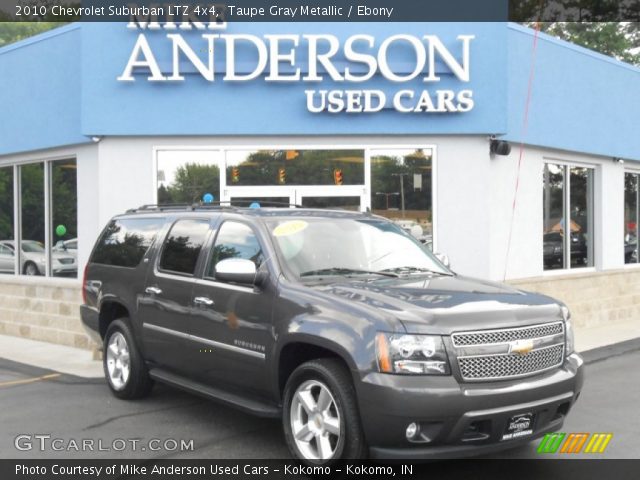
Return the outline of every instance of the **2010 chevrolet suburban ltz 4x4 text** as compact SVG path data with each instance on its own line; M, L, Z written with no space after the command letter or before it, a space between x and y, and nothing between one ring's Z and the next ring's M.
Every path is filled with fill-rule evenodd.
M583 381L582 358L574 352L572 328L567 307L552 298L454 274L414 238L394 223L368 213L290 208L190 207L143 207L114 218L101 234L85 271L81 316L93 337L104 345L104 368L109 387L117 397L129 399L148 395L154 379L240 408L258 415L282 417L286 441L292 453L307 464L329 463L340 458L378 457L414 459L476 455L513 447L559 429L580 392Z

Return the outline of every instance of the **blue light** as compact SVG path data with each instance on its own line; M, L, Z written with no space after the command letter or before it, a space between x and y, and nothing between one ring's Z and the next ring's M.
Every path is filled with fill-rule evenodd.
M210 193L207 193L203 195L203 202L206 203L211 203L214 201L215 197Z
M261 207L260 203L256 202L254 202L250 204L249 208L256 209L261 208Z

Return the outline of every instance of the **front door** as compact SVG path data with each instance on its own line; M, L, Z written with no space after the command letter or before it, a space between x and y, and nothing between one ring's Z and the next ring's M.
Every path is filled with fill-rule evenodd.
M258 236L251 226L239 220L225 219L221 225L209 252L202 279L196 282L193 292L193 332L200 351L197 367L192 374L202 381L214 385L240 386L252 388L257 395L268 392L266 357L273 343L271 332L271 315L276 286L270 282L262 288L215 281L215 266L219 261L229 258L241 258L253 261L258 269L266 268L264 250Z

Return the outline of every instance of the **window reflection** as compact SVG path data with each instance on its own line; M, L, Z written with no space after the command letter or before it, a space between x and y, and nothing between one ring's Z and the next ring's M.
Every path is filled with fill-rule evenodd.
M592 222L593 209L591 204L593 197L593 169L578 167L570 167L570 217L571 232L570 243L571 267L591 267L594 265L593 256L593 245Z
M587 267L594 265L593 230L593 178L594 172L593 168L575 167L546 163L543 172L543 261L545 270ZM568 250L570 255L565 255ZM569 190L567 199L567 187Z
M183 274L194 275L196 266L199 255L206 238L209 228L209 223L204 220L180 220L175 223L170 232L164 244L159 266L163 270Z
M639 196L639 191L640 175L628 173L625 176L625 194L624 217L624 259L626 264L639 263L638 246L638 236L639 228L638 221L640 216L639 205L640 207Z
M51 222L50 229L53 246L51 256L51 275L56 276L77 276L78 271L77 256L78 249L77 228L77 168L76 161L72 159L51 162Z
M247 225L236 222L228 221L221 226L216 239L207 270L207 277L215 277L215 266L221 261L230 258L239 258L253 261L258 269L263 262L264 258L260 244L252 229Z
M46 255L44 247L45 239L45 202L44 179L44 163L25 165L20 167L21 189L21 211L22 227L21 232L22 240L20 272L25 275L46 275ZM17 247L11 241L13 248Z
M220 201L219 182L220 170L218 164L217 152L213 151L159 151L157 157L157 203L162 205L184 203L191 204L201 201L206 194L211 194L214 201Z
M387 217L415 236L423 243L432 246L432 152L428 149L392 149L388 150L372 150L371 155L371 172L372 176L371 193L371 202L374 213Z
M13 167L0 168L0 274L11 274L15 272L15 258L13 249L6 242L11 242L14 238L14 204L13 181Z
M364 185L364 150L228 150L226 154L227 167L226 174L226 183L230 186L290 185Z

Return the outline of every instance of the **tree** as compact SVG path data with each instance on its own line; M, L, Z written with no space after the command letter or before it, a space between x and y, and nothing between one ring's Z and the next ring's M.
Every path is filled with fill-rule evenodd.
M38 34L57 27L63 25L62 23L52 22L8 22L4 21L0 23L0 47L1 47ZM4 14L0 11L0 20Z
M541 31L584 47L613 57L619 60L636 65L640 65L640 23L628 22L542 22ZM528 26L534 27L535 23L529 21Z

